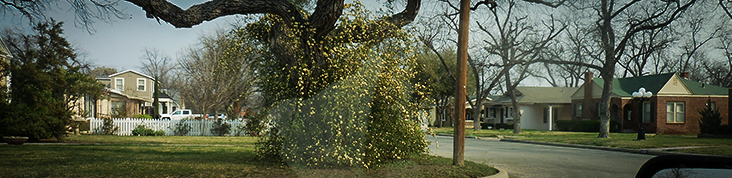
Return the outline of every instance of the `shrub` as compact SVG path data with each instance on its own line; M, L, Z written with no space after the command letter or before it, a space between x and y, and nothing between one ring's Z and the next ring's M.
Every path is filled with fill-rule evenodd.
M188 134L192 128L190 125L191 124L186 123L187 120L186 119L182 119L176 124L175 125L172 129L174 133L174 135L179 136L184 136Z
M223 122L223 119L219 118L215 123L214 121L211 131L214 135L220 136L223 136L229 133L231 129L231 124Z
M149 115L145 114L140 114L133 116L133 118L148 119L153 119L153 117Z
M156 131L144 125L139 125L134 129L132 131L132 135L135 136L163 136L165 135L165 131L164 130L160 130Z
M255 136L259 136L262 131L263 131L265 127L265 123L266 115L267 111L255 114L248 114L243 117L247 121L245 127L245 133L249 135Z
M555 129L559 131L564 131L585 132L599 132L600 126L600 121L598 120L558 120L554 122L556 123L556 125ZM613 132L617 132L619 131L619 127L617 121L611 119L610 124L610 131Z
M721 125L721 120L722 120L720 112L716 108L712 108L711 101L712 100L708 100L705 108L698 111L701 116L699 122L700 134L715 135L732 135L732 128L728 125Z
M276 135L269 135L271 136L260 137L259 141L255 145L255 153L260 160L269 161L280 162L284 160L280 156L280 152L284 143L284 138L280 136Z
M118 133L119 131L119 127L114 125L113 120L114 119L108 118L103 118L103 125L101 128L101 133L105 135L114 135Z

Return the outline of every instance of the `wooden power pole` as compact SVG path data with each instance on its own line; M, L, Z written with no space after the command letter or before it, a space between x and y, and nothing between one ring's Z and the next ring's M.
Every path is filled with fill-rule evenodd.
M467 61L467 57L469 25L470 5L470 0L461 0L460 3L458 38L457 63L457 76L455 102L455 112L454 119L455 123L454 130L453 161L453 165L462 166L464 165L465 126L465 118L466 112L465 108L466 98Z

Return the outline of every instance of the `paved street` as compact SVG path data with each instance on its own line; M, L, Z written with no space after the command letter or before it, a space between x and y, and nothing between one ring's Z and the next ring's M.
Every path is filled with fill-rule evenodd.
M648 160L654 156L600 150L562 147L510 142L494 141L470 139L466 139L465 148L465 159L471 161L482 163L506 170L511 178L533 177L634 177L638 169ZM432 144L429 146L431 154L445 157L452 158L452 154L453 138L442 136L426 136L427 140Z

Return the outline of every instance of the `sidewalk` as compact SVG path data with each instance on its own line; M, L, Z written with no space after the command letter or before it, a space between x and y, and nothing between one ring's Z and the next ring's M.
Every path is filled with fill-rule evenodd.
M564 143L544 142L532 141L520 140L516 140L499 135L498 137L484 137L466 136L466 138L482 140L495 141L502 141L518 143L534 144L543 145L578 148L591 149L610 151L623 152L629 153L660 156L661 155L701 155L703 154L680 153L673 152L669 152L666 150L688 149L692 148L696 148L711 147L709 146L695 146L673 147L656 148L636 149L624 148L610 147L596 146L590 145L568 144ZM454 135L444 134L435 134L441 136L447 136L451 137Z

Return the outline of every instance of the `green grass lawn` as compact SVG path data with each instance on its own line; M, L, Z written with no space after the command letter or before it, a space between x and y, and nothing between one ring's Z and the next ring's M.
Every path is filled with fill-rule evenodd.
M254 144L258 138L250 137L178 137L174 136L152 137L112 136L84 135L82 136L72 136L63 141L75 144L21 145L0 145L0 177L478 177L494 174L496 170L488 166L466 161L466 167L451 166L451 159L426 155L414 155L407 159L395 161L369 169L353 168L310 169L289 167L285 164L260 161L254 156Z
M508 129L504 130L483 130L475 132L471 129L466 129L466 136L489 137L495 137L499 135L507 136L509 139L535 141L542 142L550 142L576 144L637 149L648 148L679 147L690 146L705 146L705 148L668 150L678 152L719 155L732 156L732 139L710 138L697 138L696 135L664 135L646 134L647 141L633 141L637 138L637 133L610 133L610 138L597 138L598 132L569 132L555 131L533 130L525 130L520 134L513 134L513 130ZM441 128L431 128L434 133L444 134L448 134L452 135L454 131L452 127L445 127Z

